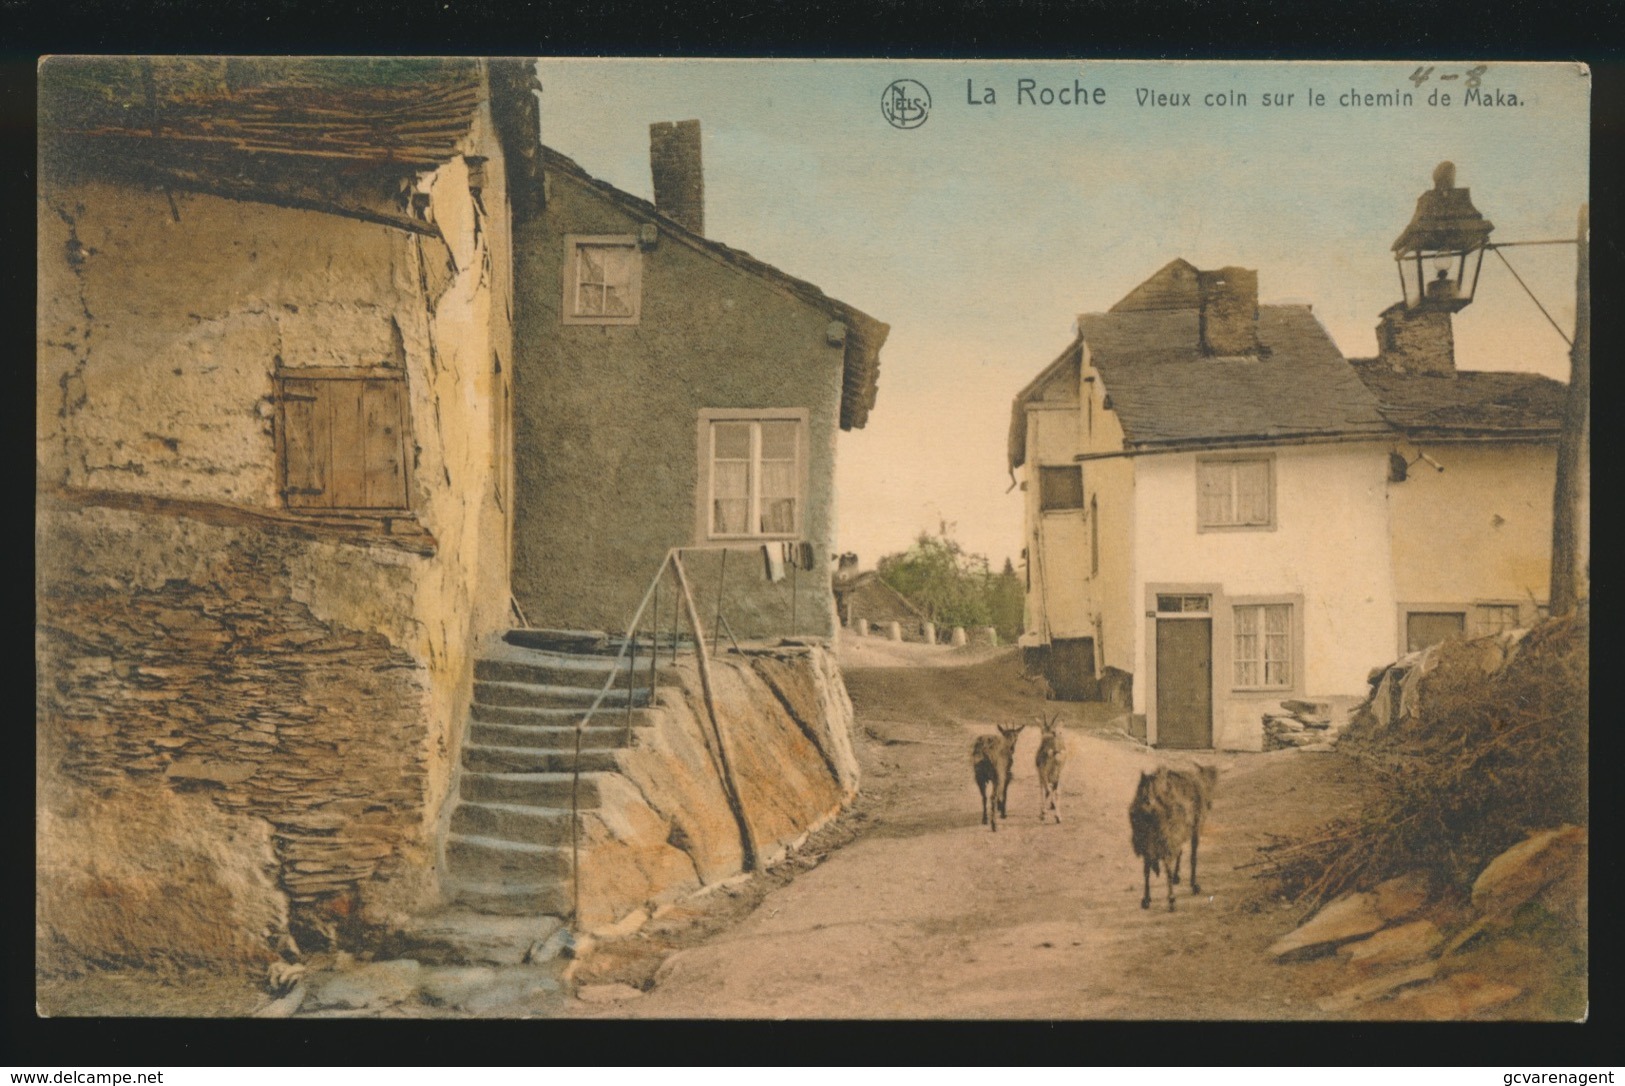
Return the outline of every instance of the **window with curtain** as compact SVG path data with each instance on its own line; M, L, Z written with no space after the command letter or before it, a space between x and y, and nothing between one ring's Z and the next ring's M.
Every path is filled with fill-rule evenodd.
M1292 604L1237 605L1233 610L1233 686L1240 688L1291 688L1294 678Z
M708 539L793 538L801 534L806 419L770 417L750 418L710 418L705 423L709 468L708 500L705 522Z
M1198 529L1249 528L1272 528L1275 521L1272 459L1268 457L1245 457L1241 458L1215 458L1202 460L1197 463Z

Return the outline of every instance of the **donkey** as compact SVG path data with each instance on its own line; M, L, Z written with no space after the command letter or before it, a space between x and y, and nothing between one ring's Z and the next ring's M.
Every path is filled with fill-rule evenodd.
M1069 753L1065 732L1060 727L1060 718L1058 714L1053 717L1039 716L1039 720L1042 736L1035 760L1041 791L1039 821L1044 821L1047 812L1053 812L1058 824L1061 820L1058 805L1059 786L1062 770Z
M1020 732L1027 726L1026 721L1007 728L1004 724L997 725L998 734L979 736L974 743L972 753L974 777L982 799L982 824L987 824L996 833L998 818L1006 818L1006 797L1012 769L1014 748Z
M1197 855L1201 826L1210 808L1218 770L1209 764L1191 769L1159 768L1152 774L1142 773L1129 813L1133 851L1143 860L1144 890L1141 905L1143 909L1150 907L1150 876L1167 868L1168 910L1175 910L1174 887L1180 881L1179 868L1185 840L1189 837L1191 849L1190 881L1192 894L1201 893L1197 875Z

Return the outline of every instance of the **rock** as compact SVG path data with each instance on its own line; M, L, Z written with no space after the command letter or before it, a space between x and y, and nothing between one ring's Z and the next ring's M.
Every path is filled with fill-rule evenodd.
M567 928L561 927L545 940L539 942L531 947L526 957L526 961L531 964L541 964L557 958L568 960L579 959L591 950L595 942L592 936L585 933L576 933Z
M1387 921L1401 920L1411 916L1428 902L1431 889L1431 880L1425 872L1416 871L1408 873L1383 882L1372 890L1377 912Z
M1566 826L1537 833L1494 858L1479 875L1472 888L1472 904L1486 917L1502 920L1547 888L1577 870L1583 871L1586 863L1587 830L1581 827Z
M651 918L645 908L636 908L614 923L593 929L592 934L596 939L610 939L621 938L635 933Z
M307 995L307 987L302 980L295 983L287 993L254 1011L252 1017L261 1018L285 1018L294 1014L301 1006Z
M1412 962L1425 958L1443 942L1443 935L1431 921L1420 920L1384 929L1364 939L1343 945L1337 952L1351 967L1368 970Z
M576 993L577 999L589 1003L605 1003L622 1001L642 996L643 992L639 989L623 983L610 983L581 986Z
M1587 873L1584 864L1578 864L1541 892L1536 900L1549 911L1574 923L1581 924L1586 923L1588 911L1588 886Z
M426 964L445 965L474 964L516 965L525 961L530 950L556 933L563 922L552 916L497 916L461 909L449 909L409 921L400 928L412 957Z
M1348 1010L1360 1004L1384 998L1402 988L1429 980L1435 975L1439 964L1434 961L1428 961L1408 968L1379 976L1321 998L1315 1002L1321 1010L1334 1013Z
M359 1009L377 1007L405 1001L416 997L420 968L418 961L407 959L395 959L360 966L350 970L310 975L307 979L310 1007L317 1009Z
M513 1018L560 1014L567 997L556 970L545 966L519 966L495 970L496 978L492 983L468 994L461 1008L473 1015L490 1018Z
M1396 994L1392 1002L1394 1006L1436 1020L1451 1020L1469 1018L1481 1011L1508 1002L1522 994L1522 988L1472 973L1460 973L1443 978L1435 983Z
M1302 926L1277 940L1268 951L1279 960L1299 960L1331 952L1340 944L1377 931L1386 924L1385 918L1377 911L1375 895L1368 893L1352 893L1336 899L1318 912Z
M425 967L421 973L418 985L422 1001L437 1006L462 1008L474 997L495 983L501 973L496 967L488 966L451 965L445 966Z

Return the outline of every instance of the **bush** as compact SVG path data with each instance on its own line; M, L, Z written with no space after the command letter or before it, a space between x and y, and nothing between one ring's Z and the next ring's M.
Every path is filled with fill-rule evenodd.
M993 574L986 556L966 553L944 525L937 536L922 532L909 551L881 557L876 566L882 580L922 610L928 619L940 627L995 627L1002 641L1014 641L1021 632L1025 591L1008 558L1001 574Z

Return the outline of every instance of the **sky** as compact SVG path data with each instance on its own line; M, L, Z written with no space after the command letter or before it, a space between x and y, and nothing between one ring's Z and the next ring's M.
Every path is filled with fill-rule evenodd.
M693 118L701 120L707 235L775 265L892 326L882 353L878 399L866 428L838 437L836 548L857 553L864 568L944 524L969 551L1019 563L1023 515L1005 463L1012 397L1072 341L1078 314L1103 311L1176 256L1205 269L1235 264L1258 270L1261 303L1307 302L1347 357L1374 356L1377 315L1400 295L1391 248L1440 160L1451 160L1498 242L1572 238L1587 191L1590 81L1583 65L1427 61L1280 63L1026 61L654 60L573 58L540 60L542 140L619 188L649 200L648 124ZM1454 318L1459 368L1533 371L1566 380L1568 346L1495 253L1486 257L1475 301ZM1575 246L1511 248L1503 253L1563 333L1574 334ZM922 122L896 128L882 112L883 91L896 80L911 80L931 98ZM1483 102L1463 102L1473 81Z

